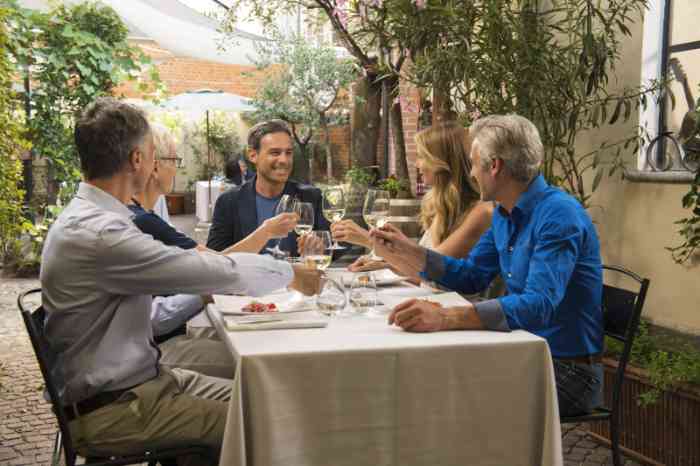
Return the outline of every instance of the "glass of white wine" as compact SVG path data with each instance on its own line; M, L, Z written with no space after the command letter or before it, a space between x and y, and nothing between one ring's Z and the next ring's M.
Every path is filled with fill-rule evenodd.
M306 202L296 202L294 205L294 212L300 217L294 230L297 235L302 236L312 231L314 224L314 211L312 203Z
M321 230L317 230L307 234L302 257L303 262L307 267L314 268L321 270L325 270L330 264L332 260L331 248L332 244L331 239L330 232Z
M340 221L345 216L346 210L345 198L343 189L339 186L335 187L329 187L324 191L322 205L324 217L330 222L333 223ZM333 250L346 249L335 240L330 248Z
M369 189L365 198L363 209L363 218L369 227L374 228L380 228L384 226L387 221L389 214L390 199L389 192L384 190ZM372 248L370 256L373 260L377 260L381 259Z

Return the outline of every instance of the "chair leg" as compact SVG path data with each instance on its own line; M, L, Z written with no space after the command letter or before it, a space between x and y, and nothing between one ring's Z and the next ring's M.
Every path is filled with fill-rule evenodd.
M617 414L618 413L614 413L610 420L611 438L611 445L613 464L615 466L622 466L622 460L620 450L620 443L619 420Z
M61 432L62 431L58 430L55 435L54 446L51 465L54 466L59 466L61 463L62 444L61 441Z

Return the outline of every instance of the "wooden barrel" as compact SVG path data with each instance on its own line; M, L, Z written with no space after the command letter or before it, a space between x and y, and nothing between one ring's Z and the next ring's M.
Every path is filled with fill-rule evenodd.
M418 240L422 235L422 229L419 220L420 207L422 201L419 199L390 199L390 214L388 221L392 224L400 228L405 235L411 238Z

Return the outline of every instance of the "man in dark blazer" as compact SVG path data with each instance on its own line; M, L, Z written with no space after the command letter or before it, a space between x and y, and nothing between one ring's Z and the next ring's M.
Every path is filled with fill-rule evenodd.
M287 194L301 202L310 202L313 206L315 219L314 230L329 230L329 224L322 214L322 192L317 188L289 180L292 169L293 157L293 144L290 130L283 120L272 120L256 124L250 129L248 135L248 159L257 165L257 174L240 186L234 187L217 198L207 244L208 248L221 251L247 237L263 222L274 215L274 210L282 195ZM288 236L281 241L280 248L293 256L298 256L297 234L290 232ZM273 239L261 251L272 245Z

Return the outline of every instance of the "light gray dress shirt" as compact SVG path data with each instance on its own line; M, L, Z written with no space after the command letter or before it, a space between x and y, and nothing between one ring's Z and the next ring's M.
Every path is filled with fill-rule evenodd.
M164 297L158 296L153 298L151 316L154 336L161 336L170 333L186 323L203 309L204 303L200 295L189 295L181 294L177 295Z
M294 276L290 264L259 255L240 253L227 256L167 246L140 231L132 222L130 210L113 196L90 184L81 183L77 194L51 227L43 249L41 270L42 298L47 314L45 333L57 361L53 369L59 380L59 389L65 404L75 403L101 392L126 388L143 383L157 375L158 351L153 343L152 310L152 295L232 293L262 295L288 285Z

